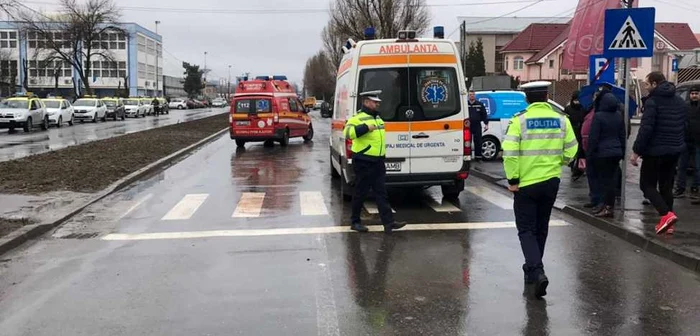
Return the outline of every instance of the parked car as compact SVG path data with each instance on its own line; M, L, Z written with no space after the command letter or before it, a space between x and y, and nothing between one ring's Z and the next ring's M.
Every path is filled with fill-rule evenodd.
M141 116L145 117L148 110L148 106L143 103L141 99L137 98L129 98L124 100L125 114L128 117L132 117L137 118Z
M75 111L74 115L76 120L83 122L86 120L96 123L100 120L102 121L106 121L106 113L107 109L105 103L100 99L91 97L89 98L82 98L75 101L73 105Z
M328 118L332 117L333 111L333 105L327 102L323 102L320 108L320 113L323 118Z
M161 114L169 114L169 110L170 110L169 104L165 98L158 98L160 104L159 105L161 110L160 111Z
M227 101L223 98L217 98L213 100L211 104L212 107L226 107L227 105Z
M189 109L193 109L197 108L197 105L194 99L188 99L186 100L187 108Z
M107 111L106 114L106 118L111 118L115 121L119 120L117 119L125 120L126 117L125 108L122 98L104 98L103 100L105 103Z
M187 99L185 98L172 98L168 104L168 105L170 109L186 109L188 108Z
M39 126L43 131L49 128L49 120L45 105L41 100L33 96L23 96L10 98L0 101L0 129L9 129L11 133L16 128L22 127L25 133L32 131L35 126Z
M306 97L303 102L303 106L308 109L313 109L316 104L316 98L314 97Z
M315 103L313 108L317 110L321 109L322 105L326 102L322 100L317 100L316 103Z
M201 100L194 99L195 107L196 108L204 108L206 107L206 103Z
M55 97L53 98L48 98L42 100L46 107L48 115L50 125L54 125L59 128L62 127L63 123L67 122L70 127L74 124L74 108L71 103L67 100L60 97Z
M152 103L153 98L144 97L146 98L139 98L140 101L147 107L146 111L146 115L150 115L154 113L154 111Z

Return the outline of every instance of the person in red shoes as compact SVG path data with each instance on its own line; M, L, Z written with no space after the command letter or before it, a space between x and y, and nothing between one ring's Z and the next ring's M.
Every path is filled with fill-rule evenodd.
M653 72L646 76L645 84L649 90L649 95L644 105L644 112L638 133L630 160L633 166L637 166L640 156L642 160L640 176L640 189L662 217L655 228L655 232L659 234L674 230L674 224L679 220L673 210L673 188L677 162L686 145L685 137L687 113L685 100L676 95L676 86L666 80L665 76L660 72Z

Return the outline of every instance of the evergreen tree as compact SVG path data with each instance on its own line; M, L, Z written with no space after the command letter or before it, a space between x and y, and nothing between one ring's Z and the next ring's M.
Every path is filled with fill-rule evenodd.
M183 67L185 70L184 74L185 76L184 90L187 92L189 98L194 98L199 95L200 95L203 87L202 76L203 76L203 72L198 65L191 65L187 62L183 62Z

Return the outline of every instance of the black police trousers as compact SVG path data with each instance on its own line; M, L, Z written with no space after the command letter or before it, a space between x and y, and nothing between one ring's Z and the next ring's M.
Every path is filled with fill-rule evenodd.
M520 188L520 190L514 194L514 209L516 224L518 230L518 234L525 261L523 268L526 273L535 273L543 269L542 259L544 254L546 240L548 234L549 222L551 214L557 195L560 182L560 178L553 178L546 181Z
M364 202L370 190L374 192L375 199L381 220L385 227L393 224L394 220L392 210L388 200L388 196L385 185L386 179L386 170L384 160L374 161L355 159L353 162L353 168L355 175L355 188L352 203L352 209L351 222L354 226L362 223L360 217Z

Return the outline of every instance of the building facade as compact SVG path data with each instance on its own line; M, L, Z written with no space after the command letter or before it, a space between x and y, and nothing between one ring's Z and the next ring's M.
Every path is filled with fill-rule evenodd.
M162 37L135 23L121 23L126 34L111 32L102 34L99 41L93 41L92 48L110 55L113 60L107 60L93 54L90 72L86 77L97 96L113 96L120 90L128 87L130 96L153 96L162 95L163 85L161 78L163 62L162 55ZM46 61L46 56L50 53L44 47L47 42L44 38L33 32L20 33L19 24L15 22L0 22L0 75L7 74L14 87L13 92L24 90L25 77L29 90L41 96L54 92L57 87L60 94L71 97L82 85L78 70L72 67L70 63L57 60ZM72 41L63 40L62 32L55 32L53 38L54 42L63 42L68 49ZM0 82L5 82L3 77Z
M184 78L180 77L169 76L165 75L167 76L163 76L163 93L165 97L174 98L179 98L188 96L184 89Z

